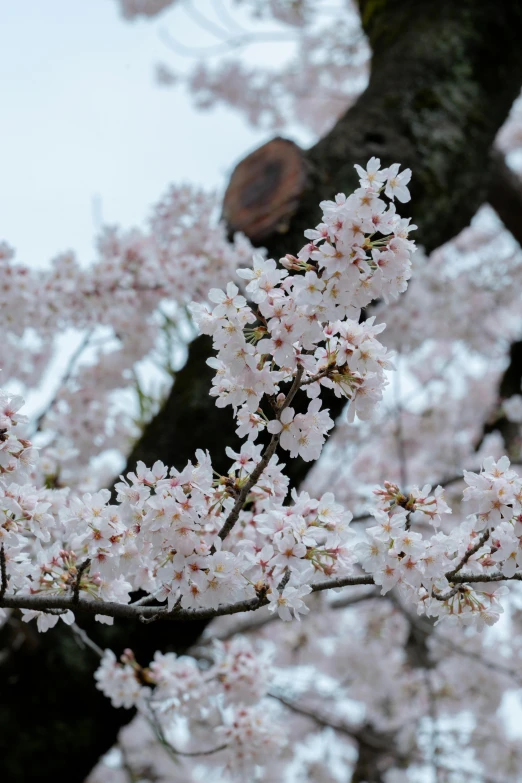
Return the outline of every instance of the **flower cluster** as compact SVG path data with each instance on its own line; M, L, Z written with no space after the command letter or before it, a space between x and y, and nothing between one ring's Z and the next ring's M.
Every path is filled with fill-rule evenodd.
M89 555L98 568L103 569L104 558L107 564L105 573L123 573L135 589L146 589L170 607L218 609L220 605L256 597L256 591L268 592L270 610L287 620L308 610L301 600L311 589L308 583L320 576L347 572L355 559L347 544L351 514L335 503L333 495L327 493L319 500L312 499L305 493L293 493L293 505L284 504L287 485L276 457L272 457L260 480L250 491L251 508L240 513L238 524L222 543L219 535L233 506L235 496L261 458L261 447L247 442L239 453L229 452L235 459L228 476L214 481L208 455L199 452L196 466L190 464L181 472L171 469L169 477L161 462L149 470L141 463L136 474L116 486L124 528L132 534L126 534L127 544L117 541L115 548L107 535L101 541L98 522ZM114 514L114 507L107 507L106 514Z
M338 195L335 202L322 202L323 222L305 234L310 241L296 256L286 255L280 269L273 259L255 258L253 269L239 269L238 275L247 281L245 297L232 282L224 290L212 289L208 296L215 306L211 309L199 304L192 305L192 312L201 332L212 335L217 357L209 360L216 373L211 394L217 398L217 406L233 406L239 424L238 433L254 440L265 425L292 457L299 456L308 461L319 457L327 431L334 425L318 399L323 386L350 401L349 417L369 418L386 384L385 370L392 368L391 356L377 338L385 325L375 325L373 318L359 324L361 309L376 297L392 299L405 290L410 274L413 243L407 236L414 227L396 214L393 199L408 200L407 184L411 175L409 169L400 174L398 163L382 171L378 158L371 158L366 171L359 167L360 187L350 196ZM296 413L288 404L301 386L312 400L306 412ZM264 397L269 399L277 415L269 421L261 405ZM279 396L281 383L293 383L288 397ZM388 203L380 197L381 191L392 201Z
M448 534L441 531L425 536L414 527L437 527L442 516L451 513L440 488L414 488L406 494L389 482L377 492L380 507L373 512L377 524L365 530L363 541L352 542L351 517L328 492L317 501L304 492L292 493L293 504L284 503L287 485L276 457L272 456L261 479L251 487L250 508L239 511L237 524L223 540L219 534L226 525L241 490L261 458L261 446L246 442L226 477L213 478L209 455L198 451L196 464L189 463L183 471L167 470L159 461L149 470L140 462L137 472L117 485L118 504L111 504L109 491L70 497L61 490L37 489L30 484L14 484L8 472L0 479L2 498L1 538L3 563L10 593L29 598L22 608L26 621L37 618L39 630L48 630L61 618L70 624L74 618L72 602L60 615L31 608L31 596L80 596L100 604L99 621L112 621L102 612L106 601L128 604L132 590L143 589L172 610L219 609L233 602L266 599L270 611L287 621L309 611L303 599L324 578L355 575L357 561L384 593L396 588L404 600L425 614L481 624L496 622L502 609L498 600L507 588L491 588L488 582L512 578L522 565L522 481L504 458L498 462L487 459L480 474L465 472L466 489L463 497L474 504L474 512ZM20 402L4 396L6 440L14 446L12 461L35 450L12 434L18 425L15 409Z
M189 463L183 471L168 470L159 462L150 469L140 462L136 471L116 485L118 504L111 504L108 489L79 496L59 490L42 489L0 481L3 495L1 533L10 591L31 596L70 597L76 594L93 601L113 601L128 604L132 590L145 590L167 604L168 609L215 609L227 604L256 597L258 591L269 592L270 608L286 619L308 611L301 598L311 591L308 583L316 575L342 572L353 560L346 546L351 516L335 503L332 494L315 501L305 493L295 495L292 507L282 504L288 487L276 457L272 457L260 481L251 488L252 510L242 511L238 528L222 543L219 534L231 512L237 492L259 460L261 448L247 441L227 475L215 480L208 454L198 451L196 464ZM71 610L58 615L23 608L25 620L37 619L40 631L53 627L60 617L68 623L75 619ZM104 623L112 620L101 612L96 618Z
M407 283L413 246L408 237L409 226L384 199L407 200L409 172L400 173L397 164L383 171L373 158L365 169L357 168L362 182L354 194L323 203L323 222L306 236L309 241L299 253L277 262L256 256L252 269L240 269L241 289L232 283L210 292L211 308L199 304L192 307L202 332L212 335L218 356L208 361L216 371L212 392L218 405L233 407L242 446L225 450L232 464L225 476L214 472L208 452L201 451L181 470L141 463L115 486L116 501L107 490L78 492L61 489L48 476L54 469L50 450L39 463L35 449L23 436L22 400L0 392L0 606L18 608L44 632L61 620L71 625L77 611L88 611L103 623L117 616L211 618L265 607L261 621L302 619L324 590L351 585L378 585L390 601L375 601L364 622L335 624L321 614L304 624L286 623L277 657L288 661L304 646L314 646L316 664L326 654L343 683L349 661L352 696L365 702L373 725L395 732L406 701L410 719L423 715L426 683L405 660L404 640L410 632L393 615L395 607L408 622L429 626L413 612L458 623L464 629L492 624L500 617L504 581L520 578L522 567L522 482L506 459L486 460L481 473L464 472L464 503L472 512L462 520L458 501L452 527L446 522L450 510L441 487L408 488L387 480L375 493L374 523L357 536L352 529L352 517L330 492L288 492L289 483L276 452L279 445L290 457L317 459L333 423L320 398L325 389L349 401L349 418L367 419L383 392L392 358L378 339L384 327L371 318L360 323L360 310L371 298L394 299ZM166 748L209 753L228 778L251 779L255 766L268 764L267 757L276 759L285 739L270 710L274 695L267 687L273 674L267 658L239 639L215 647L210 659L203 644L193 658L157 653L149 667L143 669L128 650L119 661L107 650L95 679L115 706L135 707ZM457 666L430 671L430 689L454 708L457 696L474 690ZM156 216L155 243L173 249L183 232L166 203ZM153 278L153 266L134 264L129 253L126 283L137 290ZM386 675L377 663L383 652L379 634L396 644L388 658ZM515 396L500 410L516 421L520 399ZM83 398L71 393L66 409L79 417ZM367 423L357 424L355 438L364 439ZM151 293L150 313L165 289ZM323 602L328 614L344 601ZM58 420L65 406L58 404L52 415ZM489 696L494 687L490 682L481 690ZM134 590L146 595L131 603ZM347 650L347 639L354 637L354 650ZM357 647L363 637L365 656Z
M12 480L22 480L27 478L28 470L36 458L36 453L27 439L21 438L22 426L27 423L27 417L18 412L23 404L23 399L0 390L0 476Z
M258 653L244 638L239 637L228 643L216 643L212 652L212 663L202 669L192 657L158 653L148 668L140 667L131 650L126 650L119 662L112 651L106 650L95 676L98 688L109 698L115 707L135 708L153 727L163 741L176 735L176 728L182 720L188 721L190 737L198 736L209 750L223 751L220 760L233 772L242 773L249 766L265 762L266 754L276 753L285 745L285 733L282 723L274 724L274 712L263 698L267 695L272 669L266 654Z
M444 500L440 486L431 496L431 487L427 486L420 491L415 488L405 497L395 485L388 484L383 490L377 490L382 508L374 513L378 525L366 529L366 539L357 545L357 552L364 570L372 574L376 584L381 585L383 594L395 587L408 602L416 603L419 612L465 624L490 625L496 622L503 610L499 598L507 592L506 586L496 587L490 583L492 574L495 581L511 577L522 564L522 480L511 468L506 456L497 462L488 457L480 474L464 471L464 480L468 486L464 493L464 500L473 503L474 512L448 534L440 532L426 538L410 527L425 518L431 524L437 524L441 514L452 513ZM474 584L465 584L467 575Z
M293 491L293 505L285 505L272 503L259 513L243 513L240 526L232 536L232 544L235 551L241 551L251 564L246 576L255 584L270 586L269 611L277 612L282 619L290 621L292 612L298 620L300 613L307 613L308 609L301 599L311 590L309 585L322 577L350 573L356 557L349 542L354 534L349 526L352 516L336 503L332 493L327 493L319 500L313 499L305 492L297 493Z
M282 266L257 256L252 269L240 269L250 303L234 284L209 292L215 307L192 305L202 333L212 334L218 356L208 361L217 370L212 392L219 405L231 405L236 413L239 433L245 440L239 451L226 450L233 463L226 476L215 476L208 453L200 450L181 472L157 462L150 469L142 463L116 486L117 504L106 489L81 495L21 484L20 468L36 461L31 444L18 436L20 399L3 396L1 466L3 567L14 595L81 598L100 603L99 621L111 622L102 609L107 602L129 604L131 591L143 590L171 612L200 610L217 612L230 603L252 608L268 603L269 611L288 621L309 612L303 599L325 579L355 577L357 561L384 593L394 588L421 612L491 623L497 616L491 608L501 593L467 585L463 576L489 575L500 567L509 578L519 564L520 488L518 476L503 462L487 464L479 476L465 472L466 495L477 504L477 512L451 531L424 536L413 525L439 526L441 516L450 512L441 488L414 488L405 494L390 481L376 492L380 507L374 512L377 524L366 531L363 540L353 544L350 516L328 491L319 500L293 490L291 504L284 501L289 485L276 454L278 444L291 455L316 460L332 422L320 399L323 386L350 401L350 411L365 419L382 393L391 359L376 337L384 327L371 319L359 324L360 309L374 297L395 298L407 283L413 246L407 235L411 228L379 194L407 201L410 171L400 173L397 163L383 171L374 157L365 169L357 167L361 186L350 196L323 203L323 222L306 236L310 241L297 256L286 256ZM73 602L57 614L42 613L27 602L25 619L37 618L40 631L53 626L59 618L71 623ZM305 412L296 412L299 393L305 391L309 401ZM254 442L265 427L272 436L268 447ZM162 219L170 226L167 206Z
M159 63L156 72L158 83L164 86L185 84L189 95L197 108L206 110L221 104L241 113L250 124L279 130L297 122L322 138L339 117L352 105L366 85L371 52L362 29L357 4L352 0L347 0L341 5L326 5L315 0L269 0L241 0L242 9L256 22L260 19L282 26L281 32L289 42L285 52L292 55L276 69L246 63L243 57L234 56L233 49L251 36L255 41L257 32L244 30L241 37L232 17L220 18L221 34L229 37L225 58L201 58L193 69L172 69L170 63ZM125 17L134 18L139 14L152 17L175 0L119 0Z
M50 541L54 520L52 515L48 513L51 506L44 489L37 489L29 482L31 470L37 458L37 453L29 441L22 436L21 432L27 420L25 416L18 412L23 403L22 399L0 390L0 546L4 572L9 571L12 580L11 584L14 589L20 589L26 582L26 575L29 562L26 550L29 540L38 548ZM2 584L3 591L7 585Z
M65 330L71 329L85 336L73 354L62 383L37 425L46 432L45 445L52 444L46 457L47 477L68 486L84 481L89 459L108 449L128 450L129 436L134 437L150 412L120 405L124 389L131 399L137 385L142 396L151 395L150 383L139 386L141 374L135 367L140 362L152 362L166 369L154 388L152 406L167 392L176 359L176 347L194 331L188 324L184 309L190 301L203 299L212 285L225 285L237 268L250 262L253 248L245 236L238 234L229 242L224 225L219 221L217 196L188 186L171 187L154 207L146 228L127 230L106 226L97 240L97 259L90 265L81 264L72 251L58 255L47 269L34 269L15 261L13 250L0 241L0 273L3 283L0 293L0 325L4 337L0 346L0 366L9 378L34 387L38 386ZM97 489L105 481L92 482Z

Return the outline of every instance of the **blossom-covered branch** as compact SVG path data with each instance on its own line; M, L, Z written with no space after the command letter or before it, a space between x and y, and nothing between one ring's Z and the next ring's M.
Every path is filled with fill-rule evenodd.
M203 450L181 472L156 462L151 469L142 464L117 485L117 505L106 490L80 497L26 484L37 454L21 436L20 400L4 396L1 442L3 507L2 540L7 588L0 604L6 608L22 608L26 621L36 616L40 630L75 619L73 611L89 611L105 623L119 617L205 619L264 607L287 620L309 611L303 599L309 593L351 585L380 585L383 594L395 586L408 601L427 614L490 623L499 616L501 590L489 591L483 585L520 577L513 566L518 545L516 518L522 494L520 480L505 461L487 463L483 474L465 473L466 497L478 504L478 513L447 535L440 533L425 538L411 526L422 519L437 528L441 514L450 513L441 488L403 491L389 481L377 492L376 524L354 543L349 514L327 492L319 501L293 491L291 504L285 503L288 483L276 454L277 448L308 460L317 459L333 422L320 403L323 386L348 399L348 419L369 418L386 385L392 357L375 337L385 328L372 318L360 324L360 310L376 297L393 298L406 288L414 245L407 237L412 227L396 213L393 200L407 201L410 171L400 173L398 163L382 171L378 160L372 159L365 170L357 166L361 186L350 196L322 203L323 223L305 234L309 241L296 256L286 255L279 267L274 260L255 257L253 268L239 270L249 302L234 283L208 293L214 307L193 303L192 311L201 331L211 335L218 356L207 361L217 371L211 391L219 407L231 406L238 425L237 434L246 440L239 452L226 449L233 463L227 476L213 476L210 458ZM158 605L130 604L130 592L143 589ZM296 413L291 404L303 391L310 401L306 413ZM272 436L267 447L254 443L265 428Z
M95 602L84 599L77 599L58 596L34 595L18 595L5 595L0 600L0 608L21 609L36 612L66 612L70 610L89 615L98 615L109 618L178 621L195 621L210 620L217 617L254 611L272 603L267 596L249 599L231 604L208 609L188 609L176 608L170 611L164 606L147 606L132 604L125 604L100 600ZM376 585L373 576L362 575L327 580L312 585L310 592L318 592L343 588L349 586ZM457 585L485 584L503 581L522 581L522 572L517 572L508 577L499 571L485 575L463 574L451 579ZM279 604L293 608L292 602L287 600L283 590L283 596L275 599ZM451 597L457 593L458 587Z

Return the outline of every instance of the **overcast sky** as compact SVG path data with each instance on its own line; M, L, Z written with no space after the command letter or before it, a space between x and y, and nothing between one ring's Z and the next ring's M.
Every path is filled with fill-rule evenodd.
M101 211L104 222L127 226L143 223L150 207L170 182L190 181L210 187L223 185L234 163L273 134L250 129L238 115L224 109L205 114L195 111L183 90L162 89L154 82L153 67L160 59L180 68L191 64L172 54L161 40L159 31L166 28L180 40L202 46L210 42L208 35L192 23L183 9L168 11L156 19L129 23L122 19L116 0L0 0L0 80L1 112L0 135L0 237L16 248L19 261L41 265L61 250L74 249L84 263L92 259L97 214ZM282 54L265 44L251 56L273 60Z

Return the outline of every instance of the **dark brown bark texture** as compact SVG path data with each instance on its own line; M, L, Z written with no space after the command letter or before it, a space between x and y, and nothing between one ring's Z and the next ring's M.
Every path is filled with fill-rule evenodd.
M522 341L517 341L510 346L509 363L502 377L499 387L499 395L498 404L514 395L521 393L522 375ZM498 430L503 438L507 453L513 461L519 461L521 445L520 430L520 425L510 421L503 415L494 417L484 425L483 436ZM482 443L483 437L478 445Z
M417 240L430 250L448 240L466 226L479 206L486 200L491 187L490 151L495 135L505 119L522 84L522 3L510 0L361 0L361 15L374 52L370 84L359 100L321 141L302 155L307 178L296 180L300 196L285 201L283 218L274 205L273 233L266 231L262 242L274 257L297 252L304 242L303 231L320 221L319 201L342 191L350 193L356 185L354 162L364 163L373 155L380 157L384 166L396 161L413 168L412 201L400 209L419 225ZM68 628L61 624L43 636L14 618L0 632L4 650L0 659L0 770L3 783L15 783L52 778L80 783L100 757L114 743L119 728L132 717L128 711L116 710L95 690L92 675L97 663L92 652L80 648ZM204 363L210 352L209 338L198 338L191 346L186 366L179 373L167 402L146 429L129 458L129 470L139 458L150 464L157 459L181 469L199 446L210 451L216 470L227 471L224 446L237 444L231 411L217 409L208 394L212 372ZM147 662L155 649L185 651L202 630L193 626L118 624L112 629L93 624L86 630L102 647L111 646L117 654L126 646L133 647L140 661ZM271 181L277 186L277 172L261 169L251 184L246 177L244 197L252 210L270 205ZM364 769L355 772L354 779L380 783L381 764L368 764L366 752L360 753ZM309 466L296 459L287 466L293 484L301 482ZM329 402L333 417L341 414L341 405L333 397Z
M522 247L522 184L519 177L514 174L496 152L492 157L494 168L488 199L506 227ZM522 387L522 341L517 341L510 346L509 357L509 362L499 384L498 404L512 396L521 393ZM484 436L492 432L497 431L501 434L505 444L507 454L514 460L519 460L522 443L519 431L519 425L508 420L504 415L498 416L494 410L491 420L486 422L483 431L483 435L477 448L481 445Z

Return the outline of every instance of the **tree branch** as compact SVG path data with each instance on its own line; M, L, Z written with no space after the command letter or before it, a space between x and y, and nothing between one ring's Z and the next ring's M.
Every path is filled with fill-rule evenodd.
M277 448L280 438L280 433L273 435L261 459L242 488L232 509L218 535L221 540L224 540L231 531L238 519L250 491L257 482L268 465ZM289 406L299 388L304 369L300 366L297 371L291 387L283 403L277 413L276 420L279 420L283 411Z
M484 532L474 546L467 550L460 561L454 569L446 574L446 577L451 581L458 573L474 554L476 554L479 550L486 542L490 536L490 531L488 527Z
M154 607L135 604L122 604L115 602L92 600L79 598L76 603L74 597L35 595L4 595L0 600L0 608L9 608L39 611L72 610L91 615L104 615L119 619L131 619L138 618L145 622L151 619L166 621L197 621L208 620L218 617L256 610L270 602L264 593L259 596L216 608L188 609L175 609L169 612L164 606ZM508 577L499 572L491 574L458 574L451 577L451 581L456 585L505 581L522 581L522 571ZM312 585L312 592L316 592L356 585L376 585L373 577L368 575L334 578ZM445 575L449 578L450 573Z

